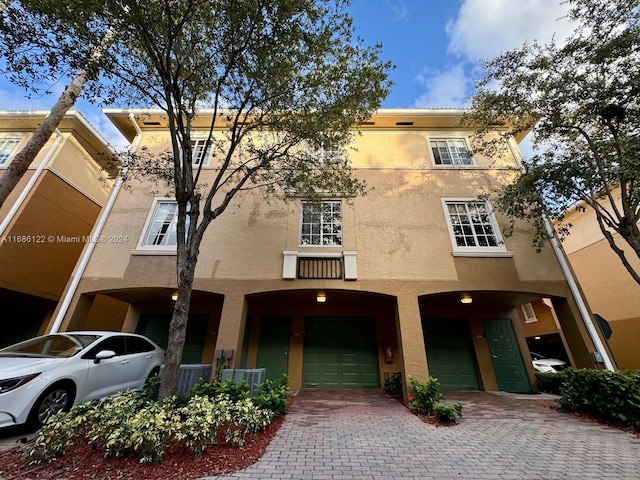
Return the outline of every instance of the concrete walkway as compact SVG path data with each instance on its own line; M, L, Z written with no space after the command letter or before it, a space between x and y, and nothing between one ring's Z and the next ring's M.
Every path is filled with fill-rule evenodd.
M549 409L527 400L543 396L526 396L480 392L448 392L447 399L465 404L465 414L458 426L438 427L424 423L400 404L376 390L357 391L349 390L338 391L302 390L296 398L284 423L261 460L252 466L231 476L210 477L206 479L282 479L305 480L424 479L640 479L640 438L635 436Z

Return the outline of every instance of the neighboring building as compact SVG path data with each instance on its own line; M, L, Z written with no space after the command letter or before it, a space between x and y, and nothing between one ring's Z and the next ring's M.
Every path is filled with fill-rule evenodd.
M595 367L591 353L597 351L553 248L535 254L526 225L519 225L514 236L504 239L500 233L507 220L493 213L491 207L476 196L502 184L515 174L517 149L502 158L471 157L467 152L472 131L457 128L462 110L381 110L363 125L350 158L355 174L372 188L367 196L350 199L328 196L319 212L299 198L266 202L261 191L247 193L211 225L200 247L183 363L213 364L217 349L223 351L230 367L266 367L270 379L287 372L291 387L349 388L382 386L386 375L397 371L424 380L428 374L439 378L444 388L529 391L535 381L520 311L523 304L541 302L552 306L569 357L575 366ZM165 344L175 291L175 202L155 192L157 185L136 185L132 192L114 189L116 198L100 236L110 240L98 243L75 289L66 293L70 306L57 311L62 330L104 328L141 332ZM104 112L132 143L160 153L170 147L166 119L160 111L110 110ZM202 182L206 183L217 172L204 151L198 161L204 163ZM194 119L194 128L205 128L211 117Z
M0 209L0 301L3 306L3 323L0 347L28 338L44 331L70 276L101 209L108 196L111 185L103 170L109 151L107 143L79 112L73 111L68 113L21 180ZM0 111L0 176L49 112L45 111Z
M619 368L632 369L640 369L640 287L625 268L600 231L593 210L587 209L583 212L573 210L563 221L572 225L569 236L563 241L563 246L593 312L599 315L609 323L612 335L608 341ZM628 260L636 271L640 273L640 261L630 247L619 236L615 235L616 244L626 252ZM613 192L620 199L620 190Z

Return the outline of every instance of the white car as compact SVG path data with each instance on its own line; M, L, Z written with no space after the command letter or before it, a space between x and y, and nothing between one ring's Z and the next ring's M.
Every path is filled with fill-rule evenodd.
M0 349L0 428L27 423L40 426L54 414L81 402L106 397L124 389L141 390L148 378L158 373L164 361L164 350L143 336L118 332L86 331L60 333L42 336Z
M534 369L538 372L547 373L556 373L565 369L568 368L568 364L565 361L553 358L546 358L545 356L532 352L530 352Z

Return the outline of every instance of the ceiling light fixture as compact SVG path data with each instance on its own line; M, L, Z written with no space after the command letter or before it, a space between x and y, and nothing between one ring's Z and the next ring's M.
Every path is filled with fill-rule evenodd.
M464 293L460 295L460 302L463 304L471 304L473 301L473 299L470 294Z

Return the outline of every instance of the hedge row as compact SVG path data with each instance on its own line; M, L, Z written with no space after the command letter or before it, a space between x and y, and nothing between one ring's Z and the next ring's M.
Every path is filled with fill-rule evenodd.
M605 421L624 426L634 430L640 430L640 370L620 370L615 372L603 370L577 369L569 369L556 374L536 374L541 390L561 394L560 404L562 411L585 413L593 415Z

